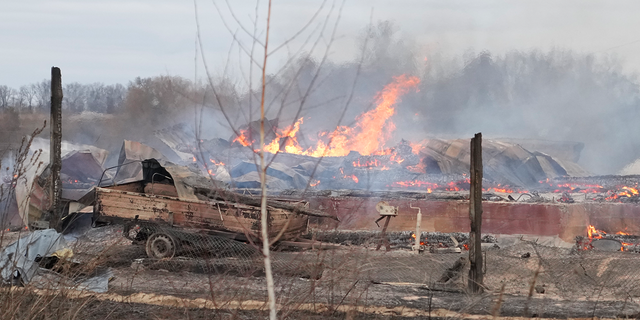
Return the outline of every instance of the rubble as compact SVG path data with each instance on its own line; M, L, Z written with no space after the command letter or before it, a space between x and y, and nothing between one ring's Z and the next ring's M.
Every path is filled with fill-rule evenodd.
M20 284L18 283L27 284L32 280L39 268L39 263L43 258L50 257L57 257L61 259L66 259L72 257L73 253L69 248L63 236L51 228L46 230L41 230L30 233L4 248L0 255L0 273L4 283Z

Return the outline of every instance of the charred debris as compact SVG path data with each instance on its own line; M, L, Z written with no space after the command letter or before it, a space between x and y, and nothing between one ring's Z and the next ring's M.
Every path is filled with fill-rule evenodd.
M253 160L256 150L239 136L222 139L199 140L182 125L155 132L145 143L125 140L117 156L117 165L107 166L109 155L107 151L94 146L63 144L60 178L62 183L63 228L78 214L91 214L94 224L121 223L133 233L126 236L135 241L149 240L154 234L151 230L176 228L246 241L259 241L259 171ZM273 239L281 241L299 241L308 228L309 219L338 219L321 207L311 208L309 200L313 198L362 197L447 200L467 200L469 187L469 160L468 139L431 139L416 143L401 141L395 146L374 154L364 155L354 151L340 157L319 157L287 151L286 140L273 133L268 136L281 142L277 154L269 153L270 166L267 170L267 186L270 195L268 205ZM484 139L483 143L484 175L483 201L567 202L580 201L636 201L639 197L635 188L640 180L637 176L590 177L576 162L582 147L580 143ZM50 166L36 167L15 184L14 215L22 224L34 229L45 228L51 198L49 185ZM160 242L178 243L181 236L175 234L162 238ZM249 136L255 125L248 124L239 131ZM277 119L268 122L274 131L277 126ZM171 250L156 256L176 253ZM34 145L48 145L45 140Z

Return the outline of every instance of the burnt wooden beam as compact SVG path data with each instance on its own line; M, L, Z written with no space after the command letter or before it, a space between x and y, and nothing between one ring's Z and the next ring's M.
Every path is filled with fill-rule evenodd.
M201 193L215 200L241 203L253 206L260 206L261 199L257 197L242 195L234 192L221 189L212 190L208 189L201 189ZM307 208L300 204L293 204L275 200L271 200L267 199L267 205L271 207L287 210L294 213L323 218L328 218L338 221L340 220L335 216L316 209Z
M51 85L50 136L50 159L51 181L51 213L49 221L49 226L59 231L62 210L61 205L62 185L60 176L61 166L61 149L62 127L61 120L62 116L61 112L63 96L61 73L60 69L56 67L52 67L51 72Z
M470 147L470 189L469 208L470 224L469 247L469 258L470 264L468 284L468 290L472 293L481 293L483 290L483 280L481 239L482 209L482 180L483 176L482 153L482 137L481 133L477 133L471 140Z

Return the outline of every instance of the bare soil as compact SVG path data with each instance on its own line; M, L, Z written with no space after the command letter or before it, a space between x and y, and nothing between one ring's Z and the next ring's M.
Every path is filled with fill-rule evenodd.
M466 270L457 278L445 284L437 282L445 270L464 254L418 254L402 249L375 251L371 243L323 251L284 251L273 253L280 318L339 319L469 318L497 315L516 317L529 316L545 318L634 317L640 314L640 277L636 271L640 256L636 253L583 251L540 246L532 243L522 242L512 246L486 251L485 293L478 295L465 294ZM111 318L162 319L206 318L223 319L265 319L266 282L262 274L262 259L181 257L160 261L148 260L143 246L133 245L123 237L120 226L108 226L89 230L76 236L69 236L76 258L84 264L112 268L114 275L107 293L82 296L67 295L68 303L86 303L77 316L83 319ZM532 284L544 288L544 293L537 293ZM6 235L17 239L17 232Z

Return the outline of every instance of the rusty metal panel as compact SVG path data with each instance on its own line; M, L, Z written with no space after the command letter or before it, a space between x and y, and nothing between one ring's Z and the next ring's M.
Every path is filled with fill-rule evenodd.
M616 230L620 231L625 230L630 233L640 233L640 204L608 203L577 203L573 204L551 203L528 203L484 202L483 231L487 233L500 234L518 234L548 236L558 236L566 241L572 241L577 235L586 235L586 227L590 224L600 229ZM312 227L324 229L353 230L379 230L374 221L379 217L374 206L379 200L384 200L393 206L398 206L399 215L391 220L389 231L406 231L415 229L415 211L408 208L411 205L422 208L422 227L424 231L451 232L469 232L468 209L468 201L461 200L449 201L422 199L391 199L379 197L314 197L308 199L311 208L320 209L329 214L335 214L340 218L341 222L334 222L327 219L312 219Z

